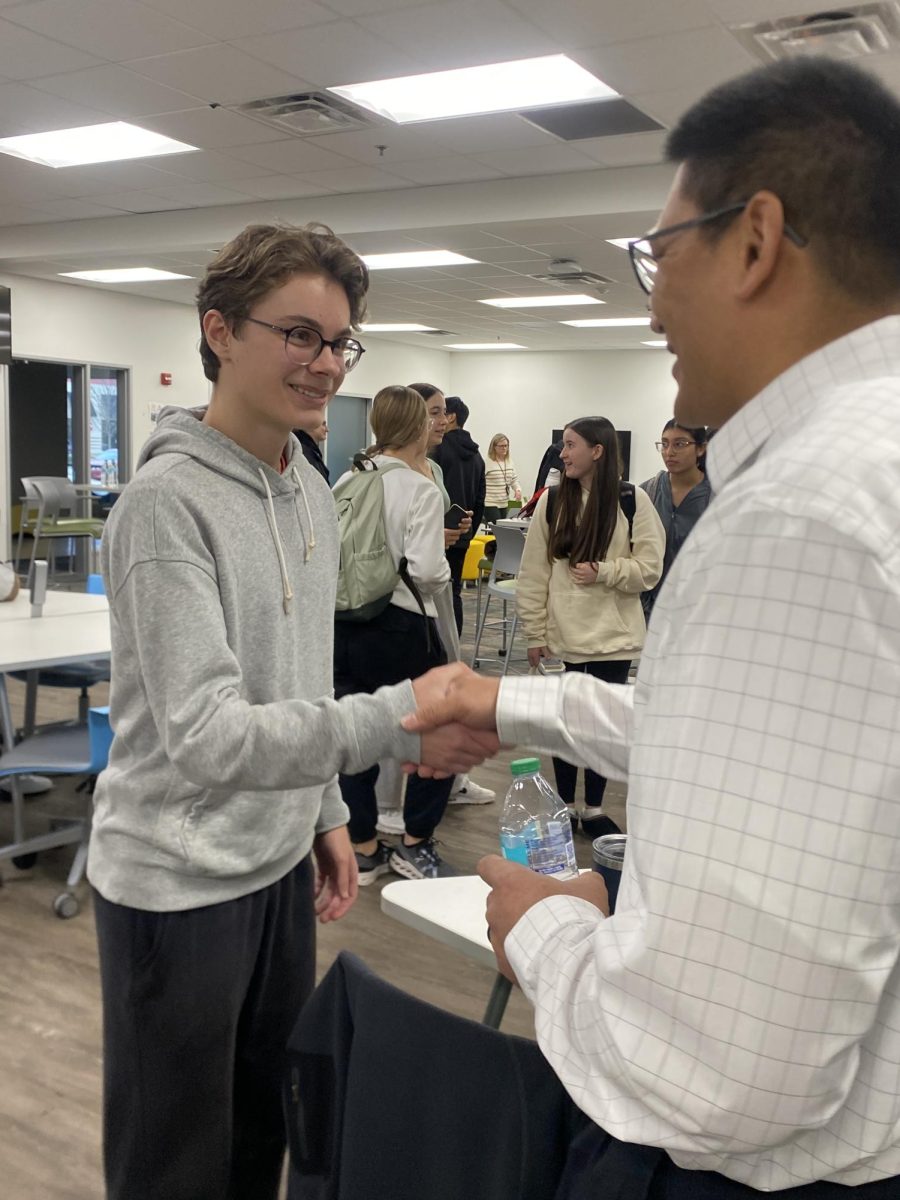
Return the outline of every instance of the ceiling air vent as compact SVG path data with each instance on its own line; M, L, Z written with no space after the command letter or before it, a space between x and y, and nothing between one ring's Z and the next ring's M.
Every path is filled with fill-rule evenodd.
M615 281L596 273L583 269L577 261L570 259L555 259L550 262L547 273L530 275L529 278L546 283L551 283L563 288L578 287L590 287L595 294L604 295Z
M340 98L315 91L252 101L227 108L294 136L309 136L319 134L329 134L372 127L382 123L371 114Z
M777 59L822 55L839 59L851 59L900 49L900 3L896 0L876 0L872 3L732 27L732 31L749 52L766 62Z

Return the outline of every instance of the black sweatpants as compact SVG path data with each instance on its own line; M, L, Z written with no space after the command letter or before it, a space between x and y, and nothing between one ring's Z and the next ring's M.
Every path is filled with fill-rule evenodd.
M371 621L357 623L340 621L335 622L334 682L336 698L355 693L372 693L380 687L416 677L447 661L434 620L391 604ZM443 816L454 780L431 780L413 774L408 777L404 807L404 822L407 834L415 838L430 838ZM353 844L365 843L376 836L377 808L375 789L380 767L376 764L361 773L338 775L342 796L350 811L349 832Z
M565 670L583 673L611 683L622 684L627 683L631 660L607 660L582 663L565 662ZM578 768L554 755L553 761L557 790L561 798L569 805L574 805ZM601 808L607 781L605 777L585 767L584 801L586 806Z
M104 1158L108 1200L276 1200L285 1146L282 1094L287 1039L315 982L315 941L312 860L309 855L291 873L269 887L235 900L192 910L156 913L113 904L94 891L103 1001L104 1077Z
M463 618L462 589L462 575L466 556L471 539L467 539L464 545L458 544L448 547L446 553L451 573L452 600L455 620L458 634L462 634Z

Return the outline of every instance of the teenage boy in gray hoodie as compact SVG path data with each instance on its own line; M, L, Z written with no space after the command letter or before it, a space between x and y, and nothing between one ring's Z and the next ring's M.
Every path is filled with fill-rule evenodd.
M253 226L225 246L211 263L198 292L203 365L214 388L206 411L165 410L142 453L137 474L112 511L104 536L103 563L112 628L111 753L97 786L88 875L94 887L104 1009L104 1135L108 1200L275 1200L285 1147L280 1095L284 1043L315 978L314 920L340 919L356 897L356 869L336 774L359 772L381 758L428 762L449 772L468 769L497 746L457 729L445 740L419 744L398 723L417 703L409 682L335 702L332 698L333 618L338 555L336 511L326 483L306 462L291 429L317 426L327 404L364 351L351 332L364 317L367 271L358 257L328 229Z

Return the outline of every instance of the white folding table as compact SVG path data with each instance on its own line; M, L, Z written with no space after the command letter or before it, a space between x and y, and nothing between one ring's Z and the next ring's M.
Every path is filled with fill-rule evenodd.
M4 747L11 747L16 740L6 685L6 672L36 670L61 664L108 658L111 650L108 604L105 597L91 594L48 591L40 617L32 617L28 592L21 592L14 601L0 605L0 734ZM17 779L13 776L7 781L12 797L13 823L13 841L0 847L0 860L21 857L80 841L82 833L71 824L34 837L26 837L24 803Z
M383 912L406 925L420 931L471 959L496 970L496 958L487 934L485 911L486 900L490 889L479 875L415 880L400 880L386 884L381 893L381 907ZM511 989L511 983L497 972L482 1023L493 1028L499 1028Z

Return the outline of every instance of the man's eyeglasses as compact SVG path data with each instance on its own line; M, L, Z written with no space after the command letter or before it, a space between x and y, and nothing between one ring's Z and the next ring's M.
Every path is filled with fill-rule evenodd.
M365 350L361 343L354 338L344 336L333 340L324 339L319 332L310 327L302 325L291 327L284 327L246 316L245 320L276 332L283 336L286 354L290 361L301 366L309 365L317 359L326 347L330 348L334 355L341 360L345 371L349 372L356 366Z
M733 217L745 209L749 201L743 201L652 232L628 243L628 251L634 273L641 288L648 295L652 294L658 267L658 262L652 246L657 239L669 237L727 217ZM808 240L794 230L788 223L784 224L784 236L799 248L805 248L808 244Z
M677 439L670 441L659 441L654 444L658 452L664 452L671 449L678 451L684 450L689 446L698 444L694 441L685 439Z

